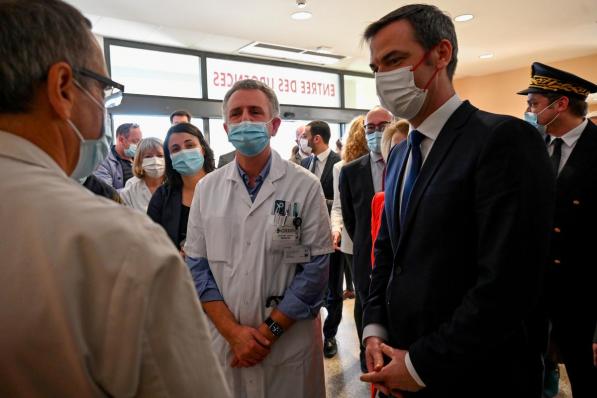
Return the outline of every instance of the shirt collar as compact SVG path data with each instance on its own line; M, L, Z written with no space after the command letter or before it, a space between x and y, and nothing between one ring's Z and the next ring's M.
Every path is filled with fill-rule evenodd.
M440 107L425 119L418 128L414 129L412 125L410 126L409 133L414 130L416 130L425 136L425 137L435 141L444 126L450 117L462 103L462 100L455 94Z
M580 137L582 133L585 129L588 123L588 119L584 119L584 121L574 128L566 133L561 137L560 137L563 141L568 147L572 147ZM552 144L557 137L549 136L551 137L550 144Z
M317 156L318 160L321 164L325 163L331 151L331 148L328 147L326 150L318 155Z
M272 156L270 155L266 164L262 170L261 170L256 179L256 185L257 185L265 180L265 179L269 174L271 167L272 160ZM244 183L248 186L249 182L249 177L246 172L242 169L238 163L237 161L236 164L239 173Z
M381 154L376 152L370 151L370 156L373 163L376 163L380 161L381 159L383 162L383 158Z
M50 170L67 178L66 174L48 154L40 148L31 142L15 134L0 130L0 157L5 157L14 159L23 162L41 167Z

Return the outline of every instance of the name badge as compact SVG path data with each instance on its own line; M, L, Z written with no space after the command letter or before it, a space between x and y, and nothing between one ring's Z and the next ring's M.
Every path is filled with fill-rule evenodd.
M305 263L311 261L310 248L303 246L295 246L284 249L283 258L283 263Z
M296 245L300 242L300 230L294 227L294 225L275 225L273 233L273 240L277 247L283 246Z

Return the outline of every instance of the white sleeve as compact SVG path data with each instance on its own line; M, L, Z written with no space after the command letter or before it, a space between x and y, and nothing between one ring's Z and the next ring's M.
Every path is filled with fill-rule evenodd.
M339 189L339 176L341 167L341 162L338 162L333 168L333 179L334 197L333 204L331 210L331 226L332 232L342 232L343 228L343 221L342 216L340 196Z
M186 240L184 247L185 255L191 257L198 258L202 257L207 258L207 251L206 247L204 223L202 222L201 211L200 193L202 185L202 181L199 181L196 186L188 219Z

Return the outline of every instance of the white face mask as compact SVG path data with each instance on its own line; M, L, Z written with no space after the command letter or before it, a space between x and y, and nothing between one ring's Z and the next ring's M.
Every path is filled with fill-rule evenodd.
M144 158L142 162L142 167L144 171L148 177L154 178L163 177L165 170L165 161L163 157L154 156L150 158Z
M301 138L299 141L299 147L302 152L308 155L310 155L312 151L312 149L308 144L308 140L304 138Z
M381 106L390 111L395 116L409 120L415 117L419 112L425 100L427 94L427 90L418 88L415 83L413 69L411 65L406 67L387 72L381 72L375 73L375 79L377 92Z

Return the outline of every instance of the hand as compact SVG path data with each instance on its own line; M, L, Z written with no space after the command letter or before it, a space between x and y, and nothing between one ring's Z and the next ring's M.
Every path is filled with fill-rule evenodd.
M383 353L391 359L390 363L382 368L381 370L368 373L361 376L361 381L373 383L380 388L383 393L384 386L393 396L401 396L399 391L409 391L414 392L422 389L412 377L406 367L405 358L407 351L395 349L385 344L381 344L381 349ZM366 350L369 351L369 343Z
M250 367L262 362L271 351L271 342L266 338L255 328L240 325L235 331L229 343L235 358L231 363L231 367Z
M593 358L594 366L597 367L597 343L593 343L592 346L593 354Z
M332 234L332 238L333 248L336 250L340 250L340 247L339 247L341 240L341 233L337 231L333 231Z
M366 357L366 364L368 372L379 372L382 368L384 363L383 358L381 347L383 341L380 337L371 336L365 339Z

